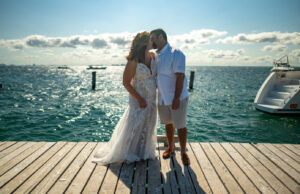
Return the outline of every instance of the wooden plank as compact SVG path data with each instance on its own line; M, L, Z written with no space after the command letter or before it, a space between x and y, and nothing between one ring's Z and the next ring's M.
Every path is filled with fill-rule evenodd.
M299 152L300 150L300 144L290 144L293 145Z
M220 193L225 194L223 193L228 193L222 182L218 176L214 168L206 156L205 152L202 149L199 143L193 143L195 144L191 144L191 146L199 163L204 174L213 193Z
M175 175L175 173L172 169L171 171L171 158L165 159L163 159L162 155L166 148L166 147L163 146L163 142L158 144L159 148L160 159L161 165L162 179L163 185L163 189L165 194L174 193L179 193L179 191L177 187L177 183Z
M13 178L14 179L4 186L5 191L9 192L13 192L19 187L23 184L24 184L26 180L30 177L39 169L43 166L43 164L47 162L49 158L49 155L47 154L52 154L50 155L51 157L54 153L47 151L32 163L25 169L15 177Z
M55 194L57 193L64 192L75 176L80 169L83 164L87 158L94 148L96 144L88 143L84 145L85 146L76 157L68 167L64 173L60 176L59 181L56 182L47 193L51 193Z
M103 181L106 175L107 170L108 172L109 165L105 166L103 166L98 164L92 163L95 164L95 167L87 183L82 192L82 193L87 194L94 193L98 193L98 192ZM106 144L101 144L101 146L104 146Z
M117 183L118 179L122 164L118 164L120 163L116 164L110 164L105 177L99 191L102 194L109 194L114 193Z
M207 193L218 192L211 184L215 184L231 193L238 193L241 191L235 191L227 185L234 184L238 184L244 192L249 193L262 192L295 193L299 192L299 164L298 145L292 144L258 144L254 147L249 144L227 143L217 144L219 143L191 143L187 145L188 153L192 164L188 167L182 165L180 151L176 149L176 154L174 158L165 160L161 158L164 150L162 142L158 151L160 156L155 160L148 160L148 164L141 164L138 178L134 179L139 181L132 193L145 193L146 174L148 166L148 193L163 193L160 185L162 181L164 182L164 193L180 191L175 187L179 184L181 193ZM49 190L35 191L46 178L51 192L55 192L80 193L102 192L130 193L130 189L133 173L133 164L128 165L110 166L108 171L106 166L96 166L96 164L91 162L93 154L96 150L95 143L88 143L77 147L77 151L74 151L76 146L67 154L68 150L65 147L66 142L22 142L14 142L4 142L0 147L3 146L5 153L0 160L0 193L27 193L33 190L33 194ZM212 169L217 177L217 179L212 179L213 175L208 175L207 166ZM55 171L59 170L58 175L49 178L49 175ZM163 180L161 179L159 158L161 160ZM60 163L69 160L63 167ZM212 183L219 181L220 184ZM57 166L61 166L58 170ZM154 182L154 186L150 182ZM73 148L74 144L69 149Z
M288 165L280 158L269 150L262 144L255 144L257 145L253 145L258 149L267 157L277 165L284 171L288 174L299 184L300 178L300 176L298 172L293 168Z
M10 142L5 142L2 144L1 144L0 148L0 152L4 151L4 150L13 145L18 142L12 141Z
M290 190L283 184L278 180L276 176L275 176L261 163L251 154L242 146L238 143L231 143L232 146L243 156L245 160L249 162L252 167L256 169L256 170L271 186L276 192L281 193L286 193L284 194L292 193L292 191Z
M74 146L74 143L61 142L61 143L63 146L57 152L53 154L50 154L49 153L47 162L43 164L41 168L40 168L33 174L21 185L15 190L15 193L27 193L35 189L35 188L39 183L40 181L44 179L47 175L64 157Z
M230 171L234 177L235 177L239 184L246 193L260 193L260 192L254 184L253 184L236 163L225 150L221 145L220 143L210 143L210 144L218 155L222 161Z
M103 181L105 177L107 171L109 167L110 166L106 166L96 165L94 170L87 184L84 188L83 192L81 193L85 194L94 193L98 193L98 192Z
M300 162L300 156L299 156L283 145L281 144L273 144L275 147L279 149L290 157L294 160L298 162Z
M288 188L294 192L296 192L298 191L298 187L296 182L287 175L283 170L278 167L264 155L253 146L247 143L241 143L242 146L248 151L258 160L275 176Z
M191 167L183 165L181 158L181 153L180 149L175 149L175 157L173 157L174 168L176 169L177 178L179 186L181 193L196 193L192 180L191 176L190 178L189 168ZM193 153L190 149L189 149L187 149L187 153L189 156L194 154ZM175 143L176 147L180 148L180 147L179 143Z
M223 164L219 157L212 148L209 143L200 143L200 144L207 155L208 158L214 167L214 168L218 174L222 181L224 185L230 193L244 193L244 192L236 181L234 177L231 175L230 171L228 171L227 167Z
M299 163L292 158L290 156L283 152L281 150L270 144L264 144L265 148L266 147L272 152L280 158L285 162L286 162L286 164L295 169L298 173L299 174L300 167Z
M300 156L300 151L293 146L291 145L293 144L281 144L286 147L291 151L297 155Z
M31 144L28 144L30 147L15 157L11 160L7 161L4 165L1 159L1 161L0 176L3 176L4 173L8 171L20 162L24 160L30 155L36 151L38 149L46 144L46 142L37 143L35 142L31 142Z
M121 171L118 183L116 188L116 192L114 193L119 193L130 194L131 190L132 180L134 172L135 164L136 163L129 163L131 164L123 163L121 169Z
M0 166L2 166L9 161L12 160L19 155L25 151L32 146L36 145L37 144L33 142L29 142L27 143L22 146L21 146L15 150L7 154L3 157L0 160Z
M11 184L18 186L17 182L13 179L15 177L27 168L31 168L27 166L29 166L42 155L50 149L50 151L54 150L54 151L61 147L63 145L56 143L55 146L53 142L48 142L50 143L47 143L38 150L33 154L26 158L26 159L19 163L13 168L7 172L6 171L5 176L1 176L0 179L0 193L3 192L7 192L13 189L9 189L3 188L7 184L11 182Z
M157 141L160 142L168 142L166 135L157 135ZM174 143L177 142L179 142L179 139L177 135L174 135Z
M14 151L27 143L28 142L23 141L19 141L21 142L18 142L8 147L2 151L0 153L0 158L2 158Z
M187 150L190 150L189 159L190 157L190 165L188 168L193 184L196 190L196 193L205 193L209 194L212 193L212 192L209 186L201 168L195 156L196 153L194 153L190 145L195 143L187 143L186 146Z
M155 159L152 159L148 160L148 193L155 193L157 194L162 193L161 182L162 184L160 168L160 164L159 155L158 146L157 146L155 151L157 156Z
M1 145L7 143L4 141L0 141L0 147Z
M221 143L222 147L226 150L233 159L243 171L262 193L275 193L275 192L271 186L258 174L248 162L244 160L242 156L228 143Z
M95 153L99 148L105 144L104 142L98 142L100 143L92 142L87 143L90 144L96 144L96 146L92 152L89 156L85 163L84 163L82 167L76 176L67 189L65 193L67 194L76 193L80 193L83 189L88 180L92 173L96 165L95 163L91 162L93 158Z
M141 160L143 161L136 162L136 169L134 174L134 178L132 192L133 194L146 193L146 185L147 161Z
M62 181L64 180L60 180L61 175L65 172L74 159L84 147L87 143L85 142L68 142L68 144L72 144L70 146L72 147L68 153L66 153L56 166L43 178L41 182L39 182L31 192L32 193L45 193L49 191L56 181Z

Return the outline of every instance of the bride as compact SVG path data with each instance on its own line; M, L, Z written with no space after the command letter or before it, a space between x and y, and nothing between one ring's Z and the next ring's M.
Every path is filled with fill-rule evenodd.
M123 84L129 93L129 104L115 128L111 138L105 145L97 150L92 160L92 162L102 165L125 162L127 163L149 159L154 159L156 156L155 152L157 139L156 134L157 110L156 73L156 69L154 60L151 60L156 56L151 52L148 51L152 49L152 43L149 41L150 37L149 33L145 31L137 34L132 42L129 55L126 57L128 61L123 74Z

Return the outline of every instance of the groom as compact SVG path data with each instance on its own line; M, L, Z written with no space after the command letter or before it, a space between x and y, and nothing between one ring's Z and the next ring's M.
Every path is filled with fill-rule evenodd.
M175 128L177 129L181 150L181 155L182 161L184 165L190 165L190 160L186 152L187 132L186 124L186 120L188 101L187 80L185 76L185 55L181 51L170 46L167 40L167 36L163 29L156 29L150 32L150 40L152 43L154 49L158 49L156 50L157 55L155 59L157 66L157 76L158 98L158 110L160 118L161 124L165 124L165 128L167 136L168 142L168 147L163 154L163 158L169 158L174 152L174 134Z

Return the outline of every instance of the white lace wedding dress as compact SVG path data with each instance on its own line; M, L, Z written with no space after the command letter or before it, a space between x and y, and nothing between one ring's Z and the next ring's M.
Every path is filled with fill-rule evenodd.
M129 105L116 126L114 130L111 138L108 143L101 147L96 151L92 161L101 165L105 165L113 163L119 163L124 162L128 163L141 160L153 159L157 156L155 152L157 140L156 134L157 112L157 103L156 80L157 69L152 59L151 66L151 71L144 63L138 63L133 83L135 90L147 101L147 108L140 108L138 102L129 94Z

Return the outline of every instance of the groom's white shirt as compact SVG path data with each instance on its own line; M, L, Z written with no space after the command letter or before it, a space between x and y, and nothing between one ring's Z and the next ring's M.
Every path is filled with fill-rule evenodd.
M159 52L157 51L157 55L155 59L155 61L157 65L157 77L158 97L158 101L159 105L162 105L162 101L163 101L165 105L171 105L174 97L176 85L176 72L183 73L185 73L185 56L180 50L173 48L167 43ZM180 98L181 100L189 96L187 89L187 79L185 75L184 82L184 83L182 91Z

